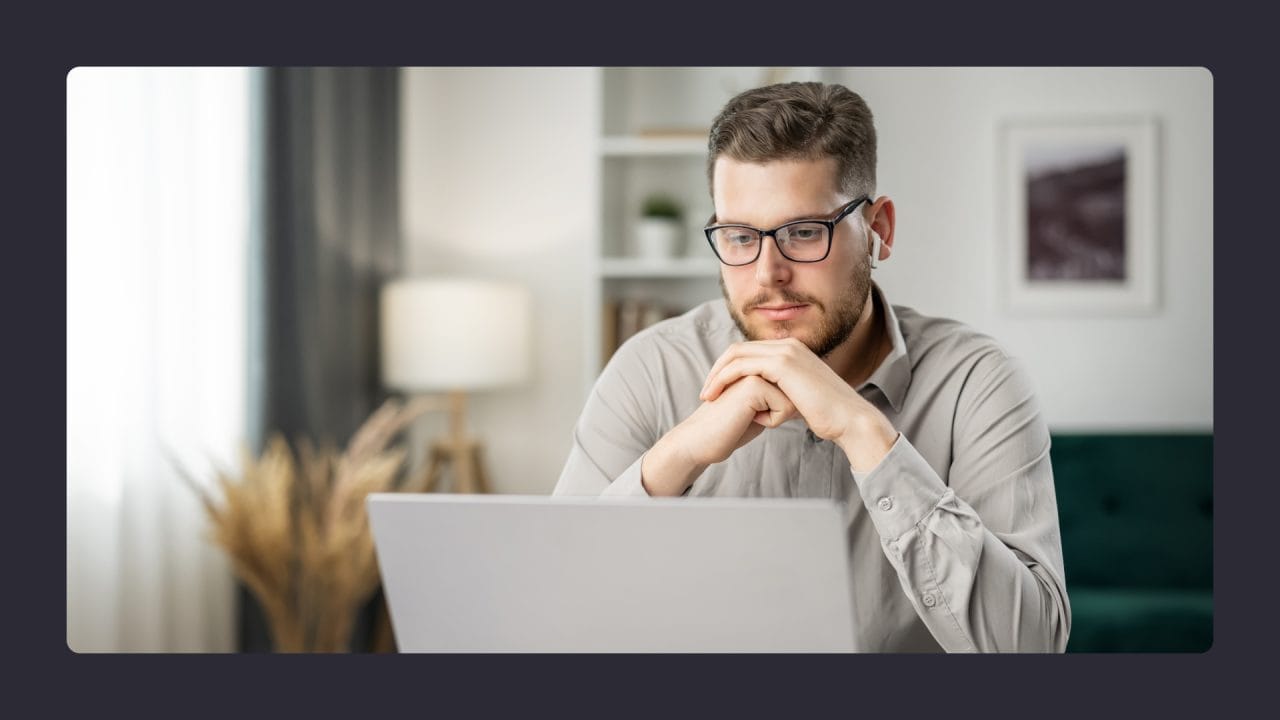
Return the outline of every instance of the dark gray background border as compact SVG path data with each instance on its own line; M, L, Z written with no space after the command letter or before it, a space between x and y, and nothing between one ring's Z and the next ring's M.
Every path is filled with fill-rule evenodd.
M1221 3L1150 11L1113 3L1069 4L1050 17L1034 3L1006 3L999 14L966 4L935 10L867 4L699 8L684 2L609 9L600 4L571 15L540 5L522 8L361 5L324 10L227 3L190 8L177 3L109 4L94 9L11 10L5 72L12 92L5 111L10 210L21 226L11 232L5 297L10 323L11 431L19 464L9 475L7 603L18 670L9 685L44 709L259 716L265 711L327 714L440 713L448 706L558 714L569 705L595 712L752 709L773 714L828 710L845 713L1004 715L1156 713L1181 716L1249 706L1268 688L1273 566L1255 556L1270 545L1276 472L1265 452L1273 446L1260 395L1271 390L1269 342L1275 225L1261 214L1275 204L1275 118L1265 108L1276 84L1262 63L1274 45L1269 24ZM1204 203L1214 209L1215 279L1215 644L1207 654L1031 657L747 656L268 656L74 655L65 646L65 483L46 467L66 452L55 433L65 426L65 232L55 229L65 221L65 74L76 65L867 65L1206 66L1214 75L1214 178L1205 178Z

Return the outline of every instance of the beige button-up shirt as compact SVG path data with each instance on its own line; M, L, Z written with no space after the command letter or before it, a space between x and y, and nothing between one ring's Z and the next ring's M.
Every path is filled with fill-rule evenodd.
M810 433L801 417L767 430L723 462L707 468L686 494L703 496L831 498L846 504L856 649L873 652L1064 651L1070 624L1047 428L1027 372L990 338L955 320L926 317L906 307L890 305L878 285L873 285L892 336L892 350L858 392L883 412L900 434L887 456L871 472L855 473L840 448ZM699 407L699 392L712 365L731 343L744 340L720 299L639 332L617 351L596 382L573 433L572 449L554 491L554 495L647 496L639 478L642 456L660 438Z

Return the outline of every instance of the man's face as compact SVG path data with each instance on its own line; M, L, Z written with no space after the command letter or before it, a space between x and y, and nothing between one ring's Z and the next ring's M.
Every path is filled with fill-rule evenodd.
M870 289L870 269L867 254L867 232L858 210L845 218L835 227L830 253L822 262L796 263L782 256L772 236L764 238L758 260L746 266L721 266L721 285L731 316L748 341L796 337L820 357L828 354L848 338L860 318ZM736 223L767 229L798 219L829 218L852 198L843 196L837 189L835 160L783 160L757 164L719 157L714 166L713 198L717 223Z

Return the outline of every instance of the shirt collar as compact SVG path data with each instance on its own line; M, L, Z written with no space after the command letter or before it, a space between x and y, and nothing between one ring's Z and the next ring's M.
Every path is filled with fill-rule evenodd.
M885 325L890 334L892 347L890 352L866 381L856 389L860 390L867 385L873 385L879 389L896 412L900 412L911 380L911 363L897 317L893 307L888 301L882 289L873 281L873 293L878 297L880 306L885 314Z

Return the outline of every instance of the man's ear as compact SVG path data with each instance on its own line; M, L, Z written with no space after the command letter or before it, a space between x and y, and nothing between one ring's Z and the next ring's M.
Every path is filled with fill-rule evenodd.
M880 261L887 260L892 252L896 215L892 200L886 196L881 196L872 206L872 215L869 222L872 238L874 256L873 267L878 265Z

